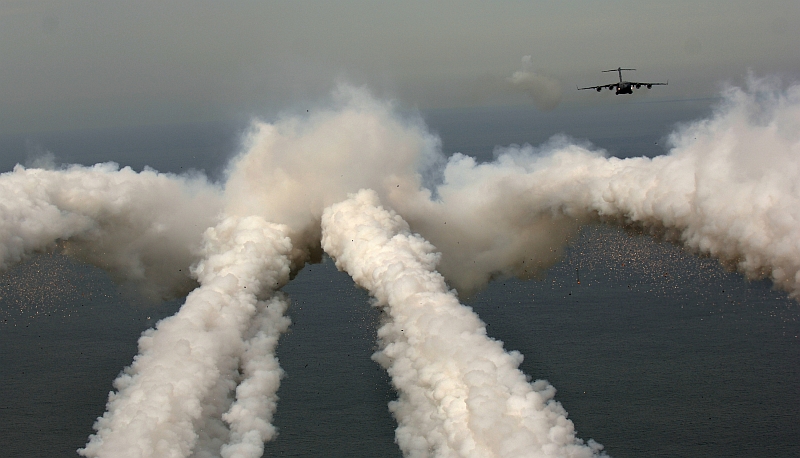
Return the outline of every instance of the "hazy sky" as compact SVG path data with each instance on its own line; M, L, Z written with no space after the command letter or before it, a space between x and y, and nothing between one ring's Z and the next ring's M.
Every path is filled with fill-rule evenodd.
M430 108L532 103L532 88L509 83L514 72L524 71L549 90L562 88L561 103L607 103L613 96L588 91L576 92L574 86L613 83L615 76L598 71L620 66L638 68L627 78L652 81L669 80L669 87L654 89L648 97L674 99L714 95L723 80L741 83L749 68L761 75L778 75L788 82L800 79L800 27L800 1L786 0L637 1L633 0L539 1L270 1L59 1L0 1L0 134L238 118L269 113L318 101L340 80L367 85L378 94L393 97L408 107Z

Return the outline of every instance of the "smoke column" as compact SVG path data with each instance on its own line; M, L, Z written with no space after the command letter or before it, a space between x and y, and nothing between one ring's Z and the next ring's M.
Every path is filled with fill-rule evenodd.
M261 457L264 443L276 433L270 422L276 402L275 396L281 373L273 354L279 334L288 328L288 320L283 315L287 305L281 296L272 293L288 281L290 244L285 227L270 224L256 216L246 218L227 218L204 234L204 257L194 270L200 286L190 294L177 314L158 323L157 329L145 332L139 342L140 351L133 363L114 383L117 392L110 395L107 412L95 425L97 432L79 452L88 457L187 457L194 451L196 456L216 456L221 447L222 457ZM204 434L199 443L195 422L205 421ZM220 418L231 425L230 438L225 426L214 421ZM236 398L232 404L228 394L238 383ZM240 359L243 370L239 373Z
M555 389L544 381L529 383L518 367L522 360L520 353L504 351L500 342L487 337L485 326L471 309L460 304L435 269L439 256L431 245L418 235L411 234L407 225L398 215L379 206L377 195L371 191L363 191L344 202L330 207L323 215L322 248L336 260L336 265L349 273L357 284L369 290L391 318L378 331L382 349L373 357L387 368L400 398L389 406L398 422L397 440L406 457L533 457L540 456L583 457L597 456L602 446L590 441L589 446L576 438L574 428L561 405L553 400Z

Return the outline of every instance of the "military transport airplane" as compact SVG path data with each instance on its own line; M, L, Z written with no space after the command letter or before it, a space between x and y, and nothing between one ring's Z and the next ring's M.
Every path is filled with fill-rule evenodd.
M611 90L616 89L615 95L626 94L632 94L634 88L638 89L642 86L645 86L649 89L656 85L667 85L668 83L657 82L653 83L643 82L637 82L623 81L621 71L632 71L636 69L616 68L618 69L614 69L603 71L604 72L618 72L619 76L619 82L603 85L586 87L582 88L577 88L578 90L593 89L599 92L604 88Z

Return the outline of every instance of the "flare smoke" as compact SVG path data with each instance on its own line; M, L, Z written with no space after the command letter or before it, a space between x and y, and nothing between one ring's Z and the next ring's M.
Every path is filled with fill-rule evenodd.
M455 154L446 165L438 201L401 202L393 205L418 231L443 251L442 273L456 286L467 291L479 287L494 275L531 276L531 262L545 264L553 260L550 250L559 250L558 238L568 239L580 223L596 220L636 226L664 235L697 252L713 256L751 278L770 277L776 286L796 297L800 294L800 223L800 137L800 85L782 91L766 80L752 80L748 89L729 88L712 118L683 125L671 135L671 153L653 158L617 159L559 136L539 148L527 146L497 149L497 161L479 165L471 158ZM469 259L484 259L483 263L469 263Z
M190 293L177 315L160 321L156 329L145 333L139 341L140 352L132 364L114 383L117 392L109 397L108 411L95 425L97 432L79 453L88 457L185 456L204 453L214 456L220 450L223 457L261 457L264 443L276 433L270 422L281 372L272 354L279 334L287 329L288 321L283 315L287 303L273 292L288 281L290 244L284 227L269 224L259 217L245 218L227 218L205 233L204 257L194 270L201 287ZM238 384L235 401L228 394ZM230 433L220 419L231 426Z
M518 352L505 353L501 343L488 337L485 326L471 309L460 304L435 268L439 257L432 246L418 235L411 234L408 225L398 215L379 206L377 195L371 191L362 191L343 203L332 206L323 214L323 249L336 260L337 267L348 272L357 284L367 289L388 313L389 321L378 330L381 348L373 357L388 370L400 398L389 406L398 422L397 440L406 457L533 457L556 456L577 458L596 456L602 447L591 441L587 446L577 436L561 405L553 400L555 389L543 380L530 384L518 367L523 358Z
M180 311L143 334L135 360L116 381L107 406L82 454L95 457L256 457L276 432L271 422L281 371L274 353L280 333L288 328L288 299L278 291L294 271L321 255L323 214L325 249L363 286L371 291L392 318L379 332L381 349L374 358L387 368L400 398L390 406L398 422L397 441L408 456L591 456L601 447L580 441L547 382L528 383L518 367L522 355L504 352L500 342L490 339L476 314L459 304L449 287L468 295L497 276L533 277L552 264L583 223L598 221L635 226L668 237L691 250L717 258L751 278L767 277L795 298L800 294L800 85L783 89L768 80L751 79L747 88L728 88L712 117L680 126L672 135L670 154L654 158L617 159L561 136L543 145L499 148L494 162L481 164L463 154L444 159L438 140L419 119L399 116L392 104L375 100L362 89L342 88L331 103L304 117L286 117L274 123L255 122L240 156L231 163L225 183L217 186L200 177L134 171L111 164L50 170L18 167L0 177L0 267L6 267L34 251L62 245L64 252L108 270L117 279L134 282L151 295L170 298L190 293ZM348 194L369 188L348 201Z

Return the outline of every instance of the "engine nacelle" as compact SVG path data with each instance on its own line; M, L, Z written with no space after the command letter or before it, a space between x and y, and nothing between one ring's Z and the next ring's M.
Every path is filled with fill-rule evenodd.
M637 89L639 89L641 86L641 84L636 84L635 87Z
M647 86L647 89L651 89L652 87L651 83L650 85L649 83Z
M598 92L600 92L602 89L602 87L597 87L596 90Z
M613 90L614 88L613 84L612 86L609 86L608 88L609 90Z

